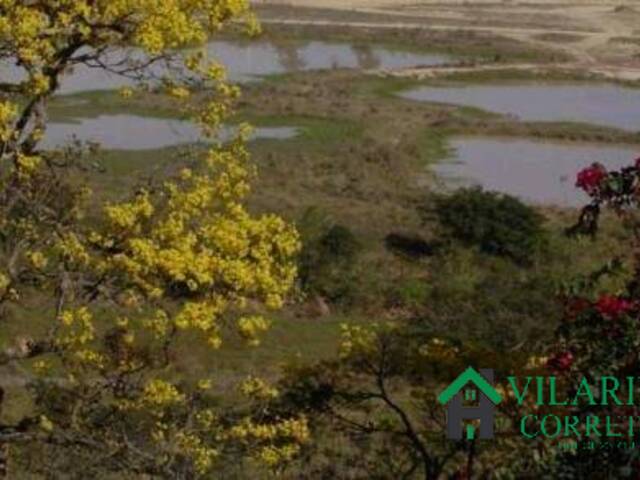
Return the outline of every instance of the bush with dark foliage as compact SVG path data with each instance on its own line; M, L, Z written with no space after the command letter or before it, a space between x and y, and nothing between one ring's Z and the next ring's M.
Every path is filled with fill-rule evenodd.
M519 263L528 263L538 247L544 243L543 217L532 208L514 197L496 192L490 192L477 187L459 190L451 195L437 197L435 212L441 224L453 238L469 246L477 246L481 251L489 254L508 257Z
M300 260L299 267L299 277L303 290L308 293L320 295L333 303L347 305L352 302L358 284L356 268L357 258L361 250L361 244L351 230L341 225L334 225L325 230L306 237Z

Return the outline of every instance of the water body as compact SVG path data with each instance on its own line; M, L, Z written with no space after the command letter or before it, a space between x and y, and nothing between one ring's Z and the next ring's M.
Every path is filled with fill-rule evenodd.
M439 164L432 169L450 185L480 185L486 189L511 194L531 203L579 207L588 202L588 196L574 186L577 172L595 162L603 163L609 170L632 164L640 152L640 148L621 146L580 145L522 140L473 137L458 137L451 140L451 145L455 151L452 161Z
M632 131L640 130L640 90L605 84L595 85L535 84L525 85L488 85L445 87L420 87L401 93L402 97L412 100L471 106L498 113L514 115L525 121L572 121L619 128Z
M75 138L82 141L91 141L99 143L102 148L107 149L137 150L156 149L177 145L198 143L202 141L202 137L198 128L190 122L170 119L151 118L132 115L121 114L119 115L104 115L93 118L83 119L76 123L52 123L48 125L46 133L42 143L42 148L52 148L60 146ZM298 129L294 127L262 127L254 128L251 139L287 139L297 136ZM232 127L222 131L221 138L230 138L233 133Z
M219 59L228 69L230 77L235 80L246 81L264 75L309 70L322 70L340 68L363 69L388 68L398 68L422 65L426 66L439 65L451 62L451 58L443 55L423 54L372 46L359 46L346 43L336 43L321 41L313 41L302 44L288 44L280 45L269 42L233 43L229 42L211 42L208 47L209 57Z
M250 42L214 41L208 44L207 51L208 57L219 61L226 66L229 78L236 82L244 82L258 79L264 75L319 69L350 68L356 69L395 68L424 65L438 65L450 62L452 58L442 55L422 54L371 46L361 46L344 43L317 41L279 44L263 41ZM102 69L83 66L77 66L64 77L59 92L65 94L96 90L116 89L135 84L137 79L106 72ZM118 69L122 69L122 61L144 62L144 56L137 52L114 51L106 56L105 63ZM0 64L0 82L8 81L15 82L24 77L19 69L5 62ZM148 68L152 77L162 77L172 67L163 63L158 63Z

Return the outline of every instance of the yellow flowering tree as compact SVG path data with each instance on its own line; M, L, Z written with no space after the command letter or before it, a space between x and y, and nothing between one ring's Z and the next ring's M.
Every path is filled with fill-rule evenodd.
M77 155L39 149L46 126L47 104L73 68L81 65L103 69L164 90L182 107L196 90L200 100L190 114L212 140L239 91L224 81L224 69L197 52L211 34L242 18L251 30L254 24L245 0L0 0L0 62L20 72L16 81L0 81L0 306L8 335L1 335L0 366L12 382L1 386L0 405L16 398L25 405L17 422L0 423L1 471L15 467L55 477L82 469L82 475L109 473L195 479L216 469L227 453L240 451L274 471L296 455L308 436L305 416L282 418L261 414L260 407L279 393L254 377L241 386L241 394L258 407L221 411L208 393L214 378L182 379L173 368L177 343L198 341L215 350L229 333L238 336L254 346L269 323L260 312L282 306L296 273L293 260L300 246L296 231L276 215L253 216L243 207L253 173L248 162L243 128L232 142L217 142L192 165L117 202L97 207L91 203L91 193L74 177Z

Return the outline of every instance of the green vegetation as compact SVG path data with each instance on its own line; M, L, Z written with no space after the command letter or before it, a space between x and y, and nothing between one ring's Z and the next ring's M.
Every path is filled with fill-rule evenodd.
M457 81L576 80L565 72L537 75L509 69L423 81L368 75L351 71L310 72L273 76L247 86L229 123L248 122L256 126L294 126L300 134L289 140L257 140L248 145L259 174L245 203L252 217L273 212L298 228L303 245L295 258L299 275L281 311L273 312L251 297L246 303L253 313L273 323L260 337L261 346L246 346L247 330L235 329L235 305L219 319L226 338L217 351L200 341L200 330L186 332L165 350L129 349L120 329L130 328L120 317L114 328L114 313L133 311L138 342L148 341L144 326L158 305L130 308L127 284L97 305L94 312L96 330L114 360L132 354L159 369L162 380L190 390L202 379L212 379L212 387L187 397L198 408L215 409L221 429L236 425L238 420L273 422L305 416L313 437L284 468L263 468L243 461L247 444L225 448L210 474L217 478L270 478L275 473L286 478L463 478L473 461L479 477L535 471L533 448L517 443L484 445L442 442L442 409L435 409L434 393L464 367L480 362L505 371L533 371L526 365L545 352L566 306L555 299L575 280L582 280L617 253L621 270L630 269L629 232L605 215L597 239L569 238L564 234L576 211L531 207L510 196L469 188L443 196L427 166L447 158L449 135L480 134L583 141L640 143L640 134L574 123L523 123L474 108L411 102L398 97L398 91L416 85ZM90 186L94 201L75 225L79 231L104 227L103 207L117 201L125 221L129 210L145 212L145 191L158 195L156 216L167 211L164 180L181 181L198 171L198 159L206 152L204 145L185 145L162 149L137 151L72 148L62 158L74 161L69 187ZM357 32L337 28L326 31L325 39L372 43L472 55L498 62L564 60L564 56L495 37L414 31ZM137 92L132 98L96 91L52 98L49 113L52 121L71 121L113 113L166 118L185 118L173 99L151 92ZM19 319L0 330L0 350L11 348L27 327L31 338L47 335L53 303L41 293L49 277L31 269L21 278L21 306L8 301L0 319ZM23 416L49 409L55 425L70 428L68 405L87 394L67 395L66 384L42 383L34 404L21 384L7 388L0 423L17 424ZM121 231L116 243L91 244L105 264L142 238L154 236L158 217L136 219L133 229ZM160 306L172 314L180 305L200 299L198 286L188 288L178 274L164 285L168 296ZM132 378L124 392L116 389L113 394L134 397L145 379L132 370L113 380L107 373L79 369L89 390L94 379L107 377L106 389ZM265 379L278 387L280 395L257 389L257 406L249 405L238 386L249 375ZM287 42L312 38L320 29L267 28L266 38ZM101 278L87 277L69 302L88 294L102 296ZM2 367L7 376L24 379L36 374L35 362L26 358L18 372ZM618 277L599 280L599 288L617 291L626 283ZM189 407L163 417L190 425ZM46 437L48 424L36 415L28 426ZM89 430L105 411L96 408L80 427ZM35 450L19 459L27 471L41 452ZM80 266L67 273L71 259L56 264L73 278L82 274ZM47 201L66 214L59 201L67 199L66 190ZM49 372L55 380L66 372L60 361ZM205 96L193 91L190 106L200 106ZM123 430L143 415L118 419ZM212 210L206 209L188 220L195 225ZM180 259L179 266L200 267L198 261ZM177 478L169 466L156 477ZM45 449L45 460L56 459L55 450ZM43 245L46 255L54 255L54 247ZM110 280L116 284L126 277L123 273ZM106 471L96 466L91 472L101 476ZM161 416L148 420L151 429ZM204 185L218 184L213 176ZM64 216L60 228L70 227Z
M340 312L341 321L360 323L362 318L375 318L390 307L410 317L424 317L436 332L446 332L454 325L461 338L474 338L492 345L514 345L525 339L539 339L541 322L554 318L555 306L548 303L565 275L576 275L596 266L610 248L615 250L623 239L614 231L605 234L592 258L582 258L582 243L563 238L562 232L572 215L555 209L546 209L549 252L536 252L530 260L533 267L525 268L462 246L439 248L427 257L407 257L387 243L388 236L400 233L402 238L424 238L428 244L440 244L442 227L438 221L425 222L419 207L426 204L433 209L440 196L425 195L424 189L432 187L432 175L423 166L445 159L449 154L446 137L455 134L477 134L527 136L577 141L638 142L638 135L609 128L563 123L528 123L505 121L502 116L471 108L415 103L396 97L395 92L421 83L409 80L368 76L346 71L290 74L266 78L265 82L246 86L235 121L247 121L257 126L299 126L301 135L285 141L254 141L250 146L259 174L249 205L257 212L276 211L296 222L304 236L307 254L333 225L347 226L361 248L352 266L336 268L335 276L300 284L308 300L300 306L292 307L285 322L301 321L300 332L310 324L329 339L338 334L333 312ZM129 188L190 164L191 146L153 151L101 153L103 170L91 178L95 189L111 199L119 196ZM103 94L112 112L180 116L164 106L162 96L144 93L125 100L113 92ZM327 302L331 315L320 322L304 320L318 293ZM310 212L316 212L322 218L320 230L305 234ZM315 264L325 265L324 251L312 253ZM84 112L62 104L56 114ZM336 348L328 341L320 350L331 356ZM514 322L523 325L521 335L512 329ZM321 278L334 270L314 272ZM237 368L242 371L251 365L244 362ZM63 103L77 95L58 99ZM433 322L432 317L449 320ZM85 98L100 97L95 92ZM281 344L285 337L273 341ZM493 285L504 287L495 291Z
M443 196L436 199L434 209L441 224L454 238L469 246L476 246L484 253L507 257L519 262L529 262L544 242L543 217L533 209L513 196L484 191L480 187L460 190L449 196Z
M352 232L346 227L342 225L330 225L318 218L316 213L310 210L301 220L298 225L301 233L304 246L299 260L299 278L302 289L310 295L320 295L332 303L339 305L353 305L357 300L357 289L361 287L359 280L360 276L356 268L356 262L362 248L360 243Z

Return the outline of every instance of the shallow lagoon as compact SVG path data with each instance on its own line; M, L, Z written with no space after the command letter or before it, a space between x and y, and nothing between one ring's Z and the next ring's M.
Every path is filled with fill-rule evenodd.
M229 78L237 82L244 82L258 79L265 75L317 69L351 68L356 69L391 68L438 65L450 62L452 58L442 55L424 54L373 46L360 46L346 43L319 41L280 44L264 41L212 41L207 46L207 54L210 59L219 61L226 67ZM135 79L110 73L98 68L91 68L83 65L76 67L66 75L62 82L59 93L66 94L86 91L116 89L135 84ZM127 54L120 51L107 54L105 63L116 66L124 59L143 62L145 57L135 52ZM20 70L6 63L0 65L0 81L18 81L21 77ZM158 62L150 68L151 76L161 78L167 71L168 65Z
M449 56L415 53L374 46L359 46L346 43L336 43L321 41L312 41L304 44L293 44L279 45L268 42L245 43L213 42L209 44L208 52L212 58L217 58L228 68L231 78L238 80L248 80L257 76L306 70L316 70L340 68L362 69L387 68L391 69L421 65L426 66L440 65L452 61Z
M452 139L450 143L454 151L452 159L434 166L433 170L450 185L480 185L486 189L498 191L516 196L532 203L579 207L588 201L587 195L575 187L575 181L578 171L594 162L599 162L611 169L632 164L640 149L628 146L579 145L563 143L552 143L518 139L512 139L473 137L458 137Z
M107 149L138 150L163 148L176 145L197 143L203 140L198 128L190 122L178 120L153 118L122 114L118 115L104 115L93 118L82 119L75 123L49 123L42 145L44 149L60 146L74 138L83 141L90 141L99 143L102 148ZM298 129L294 127L262 127L254 128L250 139L288 139L297 135ZM225 128L221 134L221 139L230 138L233 133L233 128Z
M442 87L423 86L400 93L401 97L413 100L470 106L497 113L513 115L524 121L565 121L587 123L635 131L640 130L640 90L605 84L592 85L542 84L509 85L478 85Z

